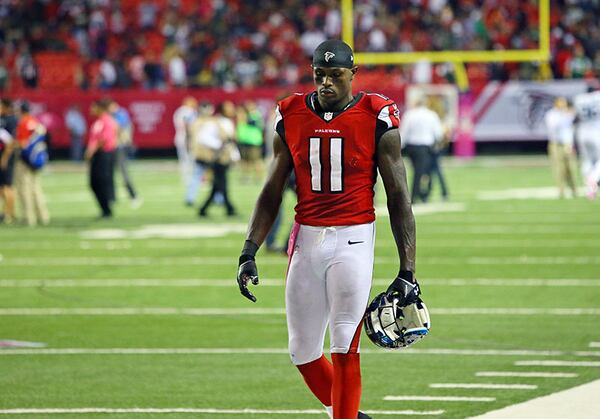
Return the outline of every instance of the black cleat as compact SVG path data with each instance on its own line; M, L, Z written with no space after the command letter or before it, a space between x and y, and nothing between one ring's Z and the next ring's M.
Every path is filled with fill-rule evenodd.
M364 413L359 411L358 414L358 415L357 419L372 419L371 417Z

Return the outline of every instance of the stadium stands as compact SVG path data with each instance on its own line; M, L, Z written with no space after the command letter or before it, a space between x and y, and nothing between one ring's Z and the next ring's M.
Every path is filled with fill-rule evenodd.
M316 44L325 38L340 36L341 21L338 0L286 0L284 8L276 1L247 1L197 2L190 0L45 0L26 0L19 2L3 2L0 6L0 42L11 83L3 83L6 88L17 89L28 86L50 89L81 88L122 88L133 87L160 88L171 85L169 61L180 53L186 65L188 86L244 87L293 85L309 80L308 56ZM430 0L416 1L401 0L379 1L355 0L355 42L357 51L394 51L523 49L536 47L538 40L538 18L537 1ZM600 6L595 2L551 1L551 46L553 54L550 72L535 64L469 64L467 71L476 84L489 80L567 78L590 78L600 76ZM379 80L382 74L393 73L392 81L411 81L413 75L409 66L399 68L364 68L363 77L370 80ZM40 76L36 82L24 81L23 57L30 53ZM442 64L431 67L432 81L452 80L452 70ZM104 83L100 72L103 65L115 74L114 82Z

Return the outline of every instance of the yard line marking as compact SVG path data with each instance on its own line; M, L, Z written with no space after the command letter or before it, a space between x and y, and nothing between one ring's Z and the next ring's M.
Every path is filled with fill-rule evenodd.
M451 396L386 396L382 399L385 401L438 401L461 402L491 402L497 399L494 397L473 397Z
M208 316L223 315L281 315L285 314L285 308L233 308L229 309L217 308L187 308L165 307L117 307L115 308L22 308L0 309L0 316L7 316L11 315L20 316L109 316L152 315L153 316L172 315Z
M529 360L525 361L516 361L513 365L520 366L551 366L584 367L600 367L600 361L570 361L548 360Z
M51 266L141 266L145 265L152 266L176 265L180 266L191 265L224 265L231 264L232 258L228 257L191 257L187 256L175 257L146 257L142 256L100 257L22 257L6 256L0 263L6 266L34 266L38 267ZM516 257L423 257L418 259L421 263L445 265L544 265L600 265L600 256L547 256L543 257L531 256L518 256ZM289 262L283 257L268 257L261 257L260 263L264 265L285 265ZM375 263L382 264L397 264L397 258L391 257L375 257Z
M288 354L288 348L23 348L19 349L0 349L0 356L5 355L165 355L192 354L208 355L231 354L250 354L269 355ZM418 349L410 348L404 349L400 352L365 348L360 351L364 354L386 355L390 354L415 355L465 356L541 356L545 357L566 356L572 354L560 351L542 351L518 349L514 350L478 349L450 349L444 348Z
M90 407L83 407L81 408L34 408L4 409L0 410L0 414L12 415L21 414L81 414L104 413L122 414L126 413L143 414L153 413L158 414L185 413L208 414L228 414L251 415L263 414L268 415L299 415L303 414L310 415L327 415L324 409L293 410L284 410L246 409L226 409L204 408L112 408ZM435 416L443 414L445 410L416 411L412 410L368 410L364 413L378 415L388 415Z
M0 288L45 288L56 287L75 288L100 287L104 288L117 287L230 287L236 284L230 279L209 278L205 279L193 278L169 279L153 278L125 278L121 279L109 278L95 278L93 279L8 279L0 280ZM475 278L471 279L449 278L447 279L421 279L421 283L427 286L458 286L507 287L545 286L550 287L600 287L600 279L567 279L563 278L555 279L530 278L514 279ZM282 279L267 278L261 280L260 285L271 287L284 287L286 282ZM389 278L377 278L373 280L373 285L389 285Z
M484 377L515 377L538 378L573 378L579 375L575 373L563 373L541 372L523 372L501 371L479 371L481 372L476 372L475 376Z
M32 242L30 237L23 241L19 241L19 237L11 238L11 247L6 251L15 250L110 250L133 249L165 249L178 247L194 239L181 238L177 239L164 239L159 241L147 240L141 241L123 240L97 240L68 243L46 240ZM572 239L532 240L497 239L489 240L455 240L451 242L432 241L427 243L426 247L437 248L446 248L459 246L463 248L521 248L525 247L544 248L570 248L576 245L578 246L593 247L600 246L600 240L583 238L576 240ZM212 240L209 248L237 248L240 244L239 240L221 239L223 240ZM376 248L383 248L395 245L393 240L380 239L376 243ZM200 242L194 241L193 245L199 249L208 248L208 245L204 245Z
M463 203L428 203L426 204L413 204L412 206L413 212L415 216L427 215L451 212L462 212L466 211L466 205ZM378 205L375 209L377 215L383 217L389 217L388 206Z
M22 280L14 279L0 280L0 288L4 287L25 288L48 288L52 287L67 288L78 288L97 287L101 288L124 287L231 287L235 284L234 280L228 279L195 279L191 278L183 279L149 279L144 278L122 279L28 279ZM260 279L260 286L268 286L283 287L286 282L282 279Z
M539 388L537 385L523 384L499 384L477 383L433 383L428 385L431 388L451 388L474 389L500 389L531 390Z
M600 315L600 309L592 308L553 308L549 309L539 308L434 308L430 310L432 314L441 315L513 315L524 316L547 315L575 316L578 315Z
M596 357L600 356L600 351L579 351L575 352L576 357L577 356L586 357Z
M188 308L166 307L91 307L69 308L52 307L46 308L18 307L20 308L0 308L0 316L128 316L147 315L154 316L177 315L200 316L228 316L251 315L282 315L286 314L285 308L241 308L237 307L227 308ZM527 316L550 315L571 316L590 315L595 316L600 315L600 308L553 308L549 309L539 308L434 308L429 311L435 315L505 315Z
M490 190L478 192L477 199L485 201L506 200L523 199L527 200L532 199L554 199L558 198L558 189L555 187L536 187L534 188L516 188L500 190ZM586 191L581 186L578 190L579 194L583 195Z
M600 348L600 342L590 342L589 345L590 348Z

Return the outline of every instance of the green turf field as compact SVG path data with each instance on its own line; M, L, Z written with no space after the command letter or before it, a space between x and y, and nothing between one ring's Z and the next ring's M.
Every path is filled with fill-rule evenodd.
M283 278L288 260L281 255L260 253L257 259L263 285L253 290L259 301L255 305L240 296L234 279L245 227L260 186L239 184L237 171L231 174L233 197L241 216L228 220L222 207L213 207L209 219L198 219L195 209L184 207L176 165L169 161L134 161L132 173L145 202L139 210L130 209L121 184L115 220L93 221L98 212L88 188L85 167L59 162L47 168L43 181L53 219L49 227L0 226L0 339L46 343L45 348L0 348L0 416L26 418L238 418L242 417L281 418L326 417L310 413L322 407L309 393L287 355ZM470 162L446 161L452 200L442 204L436 196L428 208L417 207L417 274L432 316L431 335L408 351L380 352L363 336L363 410L376 412L373 417L414 417L386 412L415 411L443 418L465 418L600 378L600 203L581 199L496 199L500 193L544 194L553 182L543 157L480 158ZM374 293L382 291L398 270L397 256L386 215L378 218ZM128 409L126 413L86 413L82 410L67 414L34 413L8 414L13 409ZM445 401L383 400L387 396L447 396L483 398L487 401ZM437 384L519 384L525 388L493 389L446 388ZM566 373L559 377L494 377L488 372L519 372ZM575 361L574 365L557 366L535 365L537 361ZM292 195L286 196L286 230L291 223ZM164 409L155 413L132 413L134 409ZM165 413L182 408L197 409L194 413ZM377 195L378 206L386 206L383 194Z

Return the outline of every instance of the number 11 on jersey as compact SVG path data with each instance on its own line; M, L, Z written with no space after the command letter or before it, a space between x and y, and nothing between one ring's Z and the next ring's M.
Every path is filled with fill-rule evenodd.
M330 179L330 188L329 192L334 193L338 193L343 191L343 139L340 137L329 137ZM309 148L309 161L311 169L311 188L313 192L323 192L323 184L322 145L322 138L318 137L311 137Z

